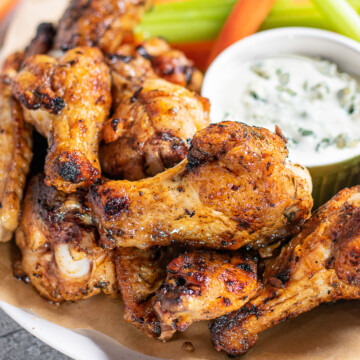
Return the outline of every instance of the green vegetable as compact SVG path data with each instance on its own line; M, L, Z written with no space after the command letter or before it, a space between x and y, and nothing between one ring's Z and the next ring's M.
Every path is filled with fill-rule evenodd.
M360 18L358 14L346 0L312 0L313 2L324 16L332 25L337 31L360 42Z
M168 39L171 42L179 42L184 43L208 40L212 40L216 38L237 0L186 0L188 1L160 4L153 7L150 11L146 13L141 24L136 29L136 33L143 34L145 38L156 36L161 36ZM339 32L346 33L338 27L341 25L348 30L353 28L355 10L352 12L350 24L346 24L350 19L343 21L343 17L332 16L331 21L328 21L328 14L324 17L321 13L326 10L331 15L335 10L338 14L338 3L344 3L345 0L314 0L319 7L318 10L310 0L277 0L268 17L262 25L261 30L286 26L308 26L341 31ZM349 4L360 13L360 0L349 0ZM350 12L347 6L347 11L342 13L348 15ZM333 4L332 6L326 5L327 9L324 10L325 4Z

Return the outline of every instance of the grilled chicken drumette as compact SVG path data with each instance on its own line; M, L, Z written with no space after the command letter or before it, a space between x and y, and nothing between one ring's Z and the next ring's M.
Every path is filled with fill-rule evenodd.
M132 37L132 30L140 21L147 5L152 2L145 0L72 0L59 22L54 47L58 49L67 50L79 46L95 46L101 48L104 52L109 53L113 52L123 41L127 37Z
M282 249L280 256L273 262L269 263L264 274L264 287L256 298L252 300L240 310L221 317L210 325L212 341L218 351L222 350L233 356L243 354L256 343L259 333L280 322L310 310L322 303L334 301L341 299L360 299L360 185L351 189L345 189L338 194L314 213L304 226L301 233Z
M247 244L251 244L256 247L295 234L308 216L312 207L311 182L307 171L299 166L286 164L287 151L284 139L280 133L275 134L265 129L248 126L244 124L231 122L225 122L212 125L196 134L192 141L187 161L154 177L133 182L125 181L110 181L92 188L89 195L95 221L99 229L103 246L111 248L115 246L134 246L140 248L148 248L155 245L169 245L176 242L192 246L222 249L237 249Z
M10 84L23 59L23 53L18 53L8 57L4 64L0 77L0 242L6 241L10 240L14 231L18 225L18 221L20 209L20 203L22 199L27 174L32 156L32 133L31 126L24 122L22 111L20 105L12 95Z
M103 56L98 49L85 47L72 49L66 53L58 60L46 55L37 55L29 57L13 81L12 88L14 95L22 104L26 121L34 125L38 132L47 137L49 146L45 167L46 184L54 186L67 193L73 192L80 187L87 187L101 177L98 156L99 136L104 122L109 112L111 100L110 85L110 72L103 60Z
M90 214L81 201L82 197L81 193L68 195L44 184L44 176L38 175L31 180L27 190L22 209L22 216L20 225L16 232L16 242L22 253L22 268L29 278L31 283L42 296L54 302L73 301L84 299L99 293L102 291L108 294L116 294L116 280L113 253L102 249L97 245L98 233L92 223Z
M175 330L183 331L194 321L213 319L240 308L258 293L260 289L260 283L257 278L257 268L254 260L237 252L231 253L217 253L213 251L191 251L176 258L168 265L166 282L157 296L155 307L163 326L162 336L170 337Z

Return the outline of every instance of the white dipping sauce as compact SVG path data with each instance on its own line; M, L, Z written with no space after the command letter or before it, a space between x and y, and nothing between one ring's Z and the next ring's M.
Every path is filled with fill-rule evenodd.
M261 126L273 131L277 125L288 140L289 159L307 166L322 165L344 160L360 154L360 84L348 74L339 72L336 65L328 61L293 55L287 55L268 58L235 66L229 66L217 85L216 114L222 114L222 118L217 117L216 121L228 120L239 121L252 125Z

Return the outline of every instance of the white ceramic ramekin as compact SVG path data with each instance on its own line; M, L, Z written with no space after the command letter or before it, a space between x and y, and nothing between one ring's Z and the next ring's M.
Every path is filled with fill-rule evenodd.
M228 48L217 57L206 72L201 94L211 100L211 118L213 122L221 121L223 115L222 110L217 102L217 89L225 71L234 66L234 60L239 63L260 59L274 55L289 54L296 54L324 58L338 64L340 70L351 74L360 77L360 44L346 37L327 31L310 28L289 27L260 32L239 41ZM308 168L312 177L313 187L314 207L321 205L344 187L360 184L360 154L340 162L332 163L330 159L325 159L323 163ZM234 82L242 80L234 77Z

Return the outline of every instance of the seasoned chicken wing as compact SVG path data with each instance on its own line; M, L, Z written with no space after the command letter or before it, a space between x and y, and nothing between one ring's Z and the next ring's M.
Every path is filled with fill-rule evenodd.
M107 121L104 127L103 134L105 142L100 149L100 157L103 171L115 177L135 180L154 175L176 165L186 157L190 140L195 133L209 124L209 104L207 100L195 94L180 86L168 82L158 77L145 80L140 88L121 102L112 118Z
M175 247L155 247L143 250L135 248L125 248L119 247L116 251L116 269L117 279L124 303L124 317L126 321L133 324L149 336L163 339L162 330L166 328L160 321L154 309L155 294L164 283L166 276L166 265L181 251Z
M22 111L20 105L12 95L10 84L12 78L15 76L23 58L23 53L17 53L7 58L3 66L0 78L0 242L6 241L10 240L14 231L18 225L19 212L27 175L32 157L32 133L31 126L24 122Z
M66 53L58 60L46 55L37 55L28 58L14 80L12 86L14 94L23 106L26 121L34 125L38 131L48 139L49 147L45 165L46 185L53 185L58 189L68 193L73 192L80 187L88 187L101 177L98 156L99 137L104 122L109 113L111 100L110 81L110 71L103 61L103 57L99 49L83 47L85 48L76 48Z
M152 2L148 0L71 0L69 5L59 22L57 35L56 35L54 47L59 49L66 50L79 46L95 46L100 48L105 52L113 52L125 38L132 35L132 30L140 21L147 5Z
M154 306L162 322L170 329L183 331L194 321L213 319L240 308L260 291L260 283L257 278L256 261L239 253L217 253L213 251L191 251L176 258L168 265L166 282L158 295Z
M280 256L274 262L269 262L264 274L264 287L257 296L240 310L220 317L210 325L212 341L218 351L222 350L233 356L242 354L249 350L256 342L260 332L283 321L297 316L312 309L322 303L334 301L341 299L360 299L360 185L351 189L345 189L338 194L314 213L304 226L301 233L282 249Z
M100 146L100 157L102 169L110 176L120 179L136 180L159 173L170 167L174 166L186 157L189 146L188 142L195 133L209 124L209 101L185 89L183 85L199 90L202 82L202 75L182 53L171 50L165 41L158 39L153 39L139 45L127 44L120 47L117 52L109 57L108 62L112 69L113 85L113 107L115 111L113 117L106 122L103 132L104 143ZM158 75L163 77L171 82L161 79Z
M191 147L186 161L154 177L133 182L125 181L112 181L92 187L89 196L95 221L99 229L103 246L111 248L115 246L146 248L156 245L169 245L176 242L191 246L224 249L237 249L247 244L257 247L297 233L305 220L309 216L312 205L311 182L307 171L299 166L288 166L286 162L287 152L285 141L279 131L276 135L265 129L247 126L241 123L223 122L208 127L196 134L191 143Z
M29 278L31 283L42 296L54 302L75 301L87 298L103 291L107 294L116 294L116 279L113 252L104 250L97 245L98 234L92 223L90 214L81 201L82 197L80 193L67 195L51 187L44 185L44 175L38 175L31 180L27 190L22 209L22 216L20 225L16 232L16 242L22 253L22 268Z

